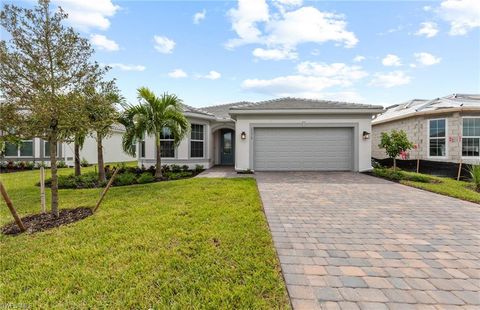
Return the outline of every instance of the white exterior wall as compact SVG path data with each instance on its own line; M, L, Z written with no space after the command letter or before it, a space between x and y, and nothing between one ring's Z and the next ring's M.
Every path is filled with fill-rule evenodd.
M190 158L190 131L187 135L187 137L182 140L175 150L175 158L161 158L162 165L169 165L174 164L182 166L183 165L188 165L191 170L197 165L202 165L206 170L214 165L213 148L213 142L214 142L211 131L211 126L209 120L199 118L187 117L190 124L199 124L204 125L204 158ZM137 152L139 165L143 165L148 168L148 167L156 164L156 149L154 136L145 136L145 157L141 159L139 151Z
M317 127L328 126L335 127L331 124L338 124L341 126L354 126L358 129L355 130L358 147L358 155L355 159L355 170L360 171L364 171L372 169L371 164L371 139L365 140L362 138L363 131L371 132L371 115L368 114L364 115L291 115L287 116L283 115L274 115L269 116L261 115L237 115L235 135L236 142L235 159L235 169L239 171L250 169L253 170L252 154L253 136L251 131L255 124L272 125L271 127L293 126L304 127ZM242 132L246 132L246 139L242 140L240 136Z

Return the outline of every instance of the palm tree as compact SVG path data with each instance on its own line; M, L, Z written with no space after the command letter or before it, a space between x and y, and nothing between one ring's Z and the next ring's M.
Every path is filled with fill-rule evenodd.
M135 142L143 138L145 134L154 136L156 148L156 164L155 179L162 179L161 158L161 149L160 138L163 128L168 128L173 135L174 139L174 145L177 146L182 139L186 136L189 128L189 124L183 113L182 102L176 95L165 93L159 97L154 94L151 90L145 87L142 87L137 90L140 103L137 105L128 105L119 120L127 129L123 137L122 144L124 151L130 154L134 153L132 146Z

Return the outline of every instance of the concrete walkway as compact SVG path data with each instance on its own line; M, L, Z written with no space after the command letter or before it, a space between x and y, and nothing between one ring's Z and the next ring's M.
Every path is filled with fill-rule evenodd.
M233 166L215 166L211 168L204 171L195 177L206 178L229 178L248 177L252 177L255 175L249 174L239 174L235 171Z
M480 310L480 206L459 200L408 187L362 174L346 173L255 173L262 200L293 306L297 309L448 309L458 307Z

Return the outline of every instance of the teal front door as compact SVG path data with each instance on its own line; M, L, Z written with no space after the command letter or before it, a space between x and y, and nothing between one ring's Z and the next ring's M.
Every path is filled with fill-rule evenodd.
M224 165L233 165L234 163L234 131L229 129L222 129L221 132L220 146L221 158L221 164Z

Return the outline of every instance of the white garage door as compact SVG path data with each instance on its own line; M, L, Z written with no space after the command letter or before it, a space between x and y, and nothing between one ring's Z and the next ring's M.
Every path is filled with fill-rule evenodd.
M260 171L278 171L282 170L291 171L344 171L353 170L354 145L353 142L353 128L303 128L254 128L254 148L253 152L254 169Z

